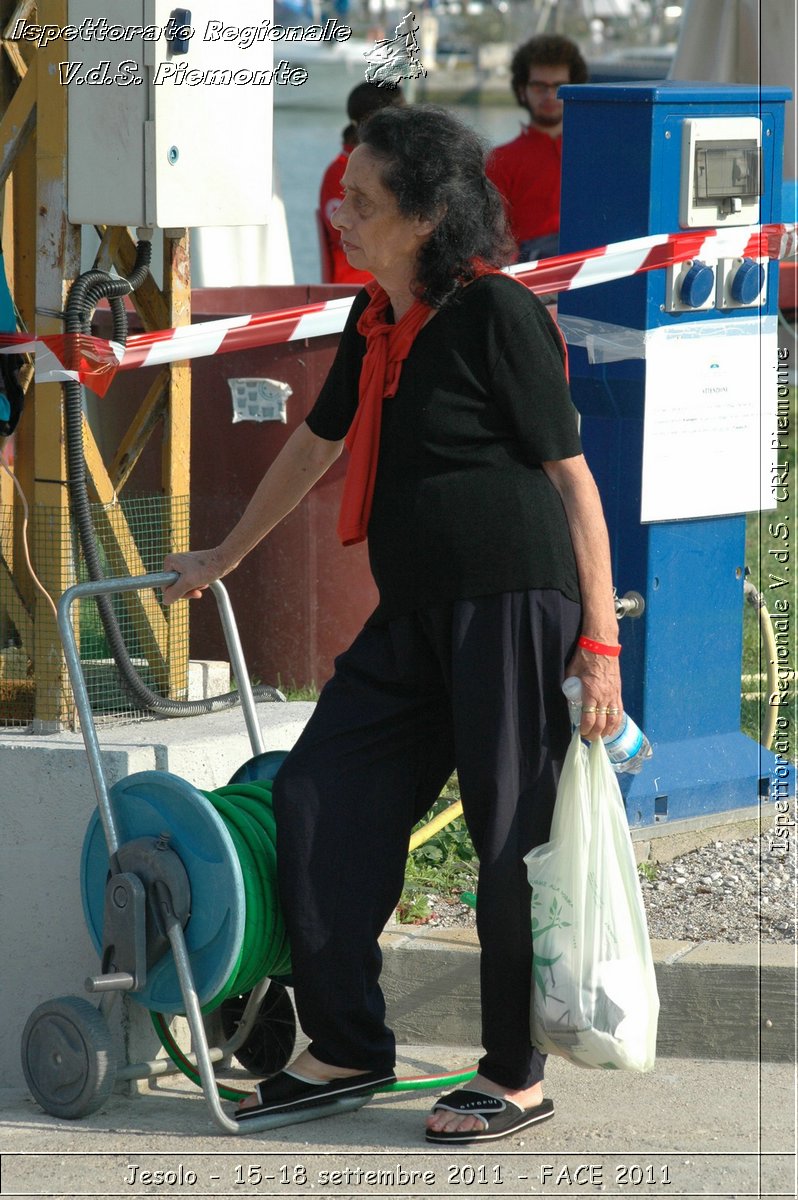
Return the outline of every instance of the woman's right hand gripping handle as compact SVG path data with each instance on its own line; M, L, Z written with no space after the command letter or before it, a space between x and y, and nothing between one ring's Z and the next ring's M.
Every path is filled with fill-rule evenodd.
M172 554L166 556L163 566L164 571L174 571L179 573L179 578L172 584L163 590L163 602L169 605L181 599L199 599L210 584L228 573L221 561L216 549Z

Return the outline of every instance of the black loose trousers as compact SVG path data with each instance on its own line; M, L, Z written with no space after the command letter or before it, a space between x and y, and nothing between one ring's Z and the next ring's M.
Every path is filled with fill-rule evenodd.
M544 1058L530 1043L531 939L530 893L523 856L547 839L559 774L571 733L561 682L579 632L581 607L553 589L484 596L423 609L381 625L367 626L338 660L308 725L281 768L274 785L279 886L289 934L297 1011L312 1053L324 1063L350 1068L391 1069L395 1062L395 1040L385 1021L385 1004L379 985L381 957L377 939L400 898L411 828L433 805L453 769L457 767L465 818L480 860L477 923L481 947L482 1074L506 1088L527 1088L543 1077Z

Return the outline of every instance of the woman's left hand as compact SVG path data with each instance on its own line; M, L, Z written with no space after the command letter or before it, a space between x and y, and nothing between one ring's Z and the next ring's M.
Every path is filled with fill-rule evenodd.
M601 655L578 648L566 669L566 676L578 676L582 684L582 719L580 727L581 736L591 740L614 734L620 727L623 717L623 706L621 696L621 682L618 658Z
M583 456L579 455L568 459L543 463L543 468L561 497L568 522L576 563L582 600L582 632L589 639L610 646L618 646L618 625L613 594L608 535L597 488ZM623 713L619 659L617 655L602 654L578 647L566 670L566 676L578 676L582 683L582 719L580 729L583 736L592 740L614 734L620 727Z

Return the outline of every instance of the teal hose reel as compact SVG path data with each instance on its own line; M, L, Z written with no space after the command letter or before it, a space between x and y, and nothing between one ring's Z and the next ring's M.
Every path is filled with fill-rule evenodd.
M168 830L168 845L185 867L191 899L190 921L185 926L186 945L201 1009L208 1013L230 996L248 992L263 976L289 976L291 967L287 939L276 896L276 859L274 819L271 806L271 777L253 782L233 783L215 792L201 792L179 777L159 770L135 774L112 786L110 793L124 845L162 838ZM108 853L99 814L93 814L84 840L80 869L82 900L87 927L97 952L102 956L108 870ZM132 999L148 1009L167 1014L183 1013L183 999L174 959L166 954L147 970L145 986L130 993ZM273 774L285 754L272 755Z
M201 1086L215 1122L225 1133L241 1134L241 1128L222 1108L221 1099L237 1100L247 1093L218 1086L212 1063L234 1054L245 1068L262 1077L283 1069L293 1050L296 1027L292 1004L283 984L290 983L290 951L277 897L276 832L271 800L272 783L287 752L265 751L229 598L221 582L211 586L219 611L253 753L225 786L207 793L168 771L148 771L132 775L108 787L70 616L71 605L79 598L168 586L178 577L170 572L81 584L66 590L59 604L58 622L98 803L85 834L80 865L81 896L86 926L101 961L101 973L86 980L87 991L101 995L99 1008L82 997L66 996L40 1005L29 1018L22 1036L22 1065L30 1090L45 1111L69 1119L96 1111L110 1096L116 1079L145 1078L174 1069L167 1060L115 1067L107 1015L116 994L121 991L151 1012L156 1030L174 1065ZM456 1074L399 1080L384 1091L451 1086L473 1077L474 1069ZM246 1132L259 1132L319 1116L318 1110L248 1119ZM183 1053L170 1034L167 1017L184 1013L191 1032L193 1055ZM218 1009L227 1041L220 1047L210 1048L203 1018ZM360 1108L370 1097L364 1095L324 1106L328 1116Z

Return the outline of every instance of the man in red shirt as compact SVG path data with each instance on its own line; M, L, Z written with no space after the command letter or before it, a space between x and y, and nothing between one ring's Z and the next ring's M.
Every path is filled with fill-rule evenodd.
M519 261L526 262L556 254L558 249L563 102L557 99L557 89L564 84L587 82L587 66L576 45L565 37L543 35L532 38L517 49L511 62L512 87L518 103L529 115L529 122L516 139L495 149L488 159L487 173L504 198L512 233L519 247Z
M327 282L364 284L372 278L370 274L350 266L341 246L340 233L331 223L331 218L343 200L341 181L350 153L357 143L357 127L367 116L381 108L405 102L399 85L376 85L365 82L352 89L347 100L347 114L351 123L343 130L341 152L325 171L320 188L319 209L332 261L332 277Z

